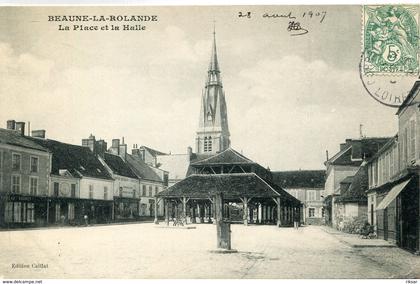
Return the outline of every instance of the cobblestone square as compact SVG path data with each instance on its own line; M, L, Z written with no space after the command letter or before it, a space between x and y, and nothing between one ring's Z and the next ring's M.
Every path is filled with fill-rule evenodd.
M0 261L0 275L4 278L195 278L273 278L291 279L302 278L308 279L317 278L418 278L420 274L420 258L397 248L355 248L347 245L321 227L311 226L296 230L292 228L278 228L274 226L254 226L232 225L232 247L239 252L234 254L215 254L209 252L216 247L216 226L209 224L196 224L197 229L159 228L166 226L147 223L137 224L14 231L0 231L0 246L3 252ZM34 263L39 264L47 264L49 268L12 268L13 264L26 264L30 266Z

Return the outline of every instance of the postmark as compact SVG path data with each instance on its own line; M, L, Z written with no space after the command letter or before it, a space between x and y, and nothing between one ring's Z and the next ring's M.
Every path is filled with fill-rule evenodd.
M417 75L419 72L419 60L418 56L419 50L419 6L397 5L382 5L378 6L363 6L363 61L362 70L365 75L408 75L412 74Z
M418 77L419 73L419 6L397 5L378 5L374 6L363 6L362 11L362 40L361 57L359 67L360 79L367 93L373 98L384 105L397 108L402 104Z

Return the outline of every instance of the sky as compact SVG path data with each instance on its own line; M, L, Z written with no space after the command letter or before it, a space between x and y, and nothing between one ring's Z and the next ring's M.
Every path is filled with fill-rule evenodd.
M371 137L394 136L397 131L396 109L378 103L363 89L358 71L361 49L361 6L263 6L135 7L0 7L0 127L6 127L6 120L30 121L31 129L46 129L47 138L80 145L82 139L92 134L111 143L111 139L124 137L129 149L135 144L148 146L164 152L185 153L188 146L194 147L195 132L198 126L201 96L210 59L213 25L215 20L218 55L227 104L232 147L260 164L273 170L323 169L327 150L333 155L346 138L359 138L359 125L363 123L363 135ZM145 31L58 31L59 22L48 22L48 15L158 15L158 22L124 24L142 24L147 27ZM264 13L286 15L290 12L309 33L293 37L287 30L289 18L263 18ZM238 13L251 11L251 18L239 18ZM317 12L326 12L324 20L320 21ZM86 25L103 25L112 23L90 23ZM310 10L315 16L308 17Z

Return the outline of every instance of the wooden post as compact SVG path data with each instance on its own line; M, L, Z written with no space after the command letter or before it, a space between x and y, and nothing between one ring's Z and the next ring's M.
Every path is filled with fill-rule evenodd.
M196 208L193 204L192 209L192 213L191 211L192 215L192 223L196 223Z
M209 224L213 223L212 218L213 213L212 210L213 212L212 208L213 204L210 202L208 205L208 223L211 223Z
M199 205L198 209L199 207L199 215L200 223L204 223L204 213L205 213L204 211L203 204L199 204L198 207Z
M164 201L165 207L165 221L167 226L169 226L169 203L170 203L169 199L165 199Z
M159 224L158 219L158 212L157 207L158 203L158 199L156 196L154 199L155 203L154 201L154 224Z
M249 220L251 224L254 223L254 207L252 206L250 206L249 213Z
M248 226L248 199L249 198L245 197L242 199L243 205L243 221L245 226Z
M277 225L279 228L282 224L281 219L281 201L280 197L277 197L276 201L277 205Z
M186 211L187 203L187 199L186 197L182 197L182 216L183 214L182 218L184 221L186 225L187 222L187 216Z
M257 219L256 223L261 223L261 206L260 202L257 206Z

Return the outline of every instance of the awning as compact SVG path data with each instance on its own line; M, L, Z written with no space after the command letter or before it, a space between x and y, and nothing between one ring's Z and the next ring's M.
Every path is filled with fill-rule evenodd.
M376 209L378 210L382 210L386 208L398 195L407 185L411 180L412 179L409 179L405 181L396 185L392 188L381 202Z

